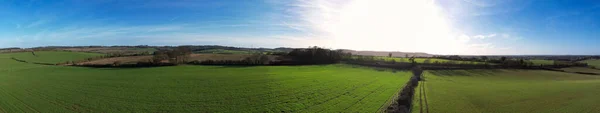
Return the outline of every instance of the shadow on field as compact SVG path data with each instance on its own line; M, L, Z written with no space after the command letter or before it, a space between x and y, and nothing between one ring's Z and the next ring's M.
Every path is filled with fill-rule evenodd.
M506 71L502 70L498 70L494 69L486 70L478 69L474 69L472 70L432 70L428 72L432 74L432 75L439 76L493 76L498 74L496 73L501 73Z

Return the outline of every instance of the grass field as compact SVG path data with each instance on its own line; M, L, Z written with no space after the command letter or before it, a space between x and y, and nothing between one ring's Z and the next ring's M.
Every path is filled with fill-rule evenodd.
M61 56L68 53L52 53L36 52L39 56L26 56L32 53L0 54L0 112L164 112L343 112L375 112L381 108L386 107L385 103L404 85L409 77L410 73L406 72L377 71L372 69L342 65L296 66L278 66L268 67L264 66L250 67L194 66L181 66L150 68L120 69L106 69L60 66L39 65L14 61L10 57L17 57L29 60L51 63L72 60ZM78 59L86 57L68 57Z
M29 52L14 53L8 54L3 55L13 57L20 60L24 60L29 62L42 63L47 63L51 64L67 62L68 61L72 61L83 60L87 58L98 56L102 56L104 54L92 53L74 52L54 51L36 51L34 57L33 53Z
M528 60L531 62L535 65L553 65L554 63L554 61L552 60Z
M147 52L148 53L152 53L155 51L157 51L157 49L153 48L137 48L119 47L94 47L90 48L72 48L62 49L65 50L76 52L90 52L108 54L130 54L143 53Z
M563 70L567 72L580 72L589 73L593 73L600 74L600 69L593 69L585 67L571 67L567 68L561 68L561 70Z
M455 70L453 71L427 71L425 74L426 81L420 83L421 93L417 92L413 104L413 112L418 113L421 111L435 113L439 112L450 113L514 113L518 112L537 113L583 113L600 112L600 98L597 97L600 92L600 76L596 76L565 73L561 72L534 70ZM420 101L425 99L428 101Z
M585 60L580 62L586 63L591 66L595 66L596 68L600 68L600 59L592 59L588 60Z
M479 64L483 64L482 62L464 61L456 61L444 59L430 58L415 58L415 62L418 63L423 63L427 60L429 60L430 63L438 62L442 63L447 62L452 62L452 61L456 63L457 64L468 63ZM378 59L387 61L391 61L393 60L397 62L410 62L409 59L409 58L390 57L375 57Z

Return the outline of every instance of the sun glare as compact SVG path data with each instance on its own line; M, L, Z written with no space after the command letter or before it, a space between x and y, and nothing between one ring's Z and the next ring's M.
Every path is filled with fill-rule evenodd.
M325 32L326 37L333 38L331 42L334 48L338 48L362 50L379 50L392 51L423 52L445 54L451 54L459 52L465 49L464 45L468 42L468 37L460 37L456 34L452 32L451 26L446 20L443 14L441 14L434 1L426 0L353 0L353 1L338 5L337 4L325 3L321 1L317 2L319 10L309 17L318 30Z

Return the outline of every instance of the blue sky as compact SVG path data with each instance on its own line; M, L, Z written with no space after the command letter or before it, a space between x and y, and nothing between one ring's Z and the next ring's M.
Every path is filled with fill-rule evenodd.
M596 55L600 54L600 2L592 0L586 1L563 0L559 1L547 0L385 0L171 0L74 0L70 1L38 0L0 0L0 47L29 47L63 45L69 46L84 45L221 45L247 47L299 47L318 46L362 50L402 51L407 52L424 52L436 54L469 54L484 55L511 54L516 55L539 54L575 54Z

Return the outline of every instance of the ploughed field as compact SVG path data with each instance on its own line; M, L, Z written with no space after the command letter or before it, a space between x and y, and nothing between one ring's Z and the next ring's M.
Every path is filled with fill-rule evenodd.
M354 67L347 65L289 66L257 66L253 67L199 66L178 66L151 68L94 68L42 65L15 61L10 57L21 58L25 60L55 63L96 56L97 54L78 53L74 52L46 53L39 53L35 56L30 53L21 53L0 54L0 112L343 112L376 112L386 107L391 97L398 92L408 80L410 72L401 72L381 71L360 67Z
M414 97L412 112L418 113L422 111L434 113L442 112L447 113L511 113L524 112L531 113L535 112L544 113L595 113L600 112L600 96L600 76L537 70L443 70L439 71L427 71L424 73L425 81L420 82Z

